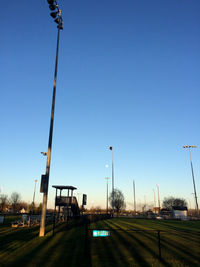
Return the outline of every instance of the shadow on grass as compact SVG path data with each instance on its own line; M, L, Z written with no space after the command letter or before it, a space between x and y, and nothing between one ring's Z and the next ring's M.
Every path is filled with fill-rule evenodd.
M173 235L173 233L163 233L161 236L162 244L162 248L163 254L168 255L168 257L173 258L182 262L187 265L192 266L195 264L200 263L200 242L198 246L197 244L193 242L191 243L190 241L188 242L187 238L183 239L182 236L181 238L178 243L177 244L177 239L181 237L176 236ZM198 252L196 251L195 253L195 251L198 247ZM169 235L171 234L172 236Z
M152 266L152 264L146 261L144 255L145 251L149 253L152 257L153 258L159 260L158 252L157 254L152 248L152 246L147 246L146 242L142 242L141 239L143 234L144 233L140 232L141 238L136 238L136 233L132 232L130 232L126 233L122 227L115 222L116 223L112 222L107 223L107 222L105 223L110 226L116 226L114 227L123 230L121 231L116 229L115 231L113 228L113 231L117 236L118 234L119 242L123 243L126 248L130 251L133 256L133 258L139 265L144 266ZM170 266L163 258L159 261L165 266ZM158 246L156 239L153 239L154 242L153 247L157 248ZM146 236L146 238L150 238L150 236Z
M137 261L135 262L142 266L150 266L150 264L145 260L143 254L142 256L137 247L138 246L133 246L133 244L131 244L133 240L128 235L124 234L118 230L113 229L111 233L111 235L113 235L116 237L117 241L118 242L124 246L124 249L128 250L131 255L132 255L133 261ZM115 223L109 222L105 222L108 226L112 228L112 226L116 226L119 228L123 230L120 226ZM141 246L141 242L139 240L135 239L136 242L137 240L140 244Z
M162 238L163 234L169 233L169 236L177 237L176 239L172 241L172 247L175 243L176 244L178 249L178 244L180 252L183 250L186 256L188 253L188 241L192 243L192 246L196 247L200 247L199 241L200 237L200 232L195 231L190 229L186 229L183 227L187 227L186 228L190 226L191 222L170 221L161 221L149 220L149 223L144 226L148 226L148 224L153 228L151 229L158 229L158 226L161 231L161 244L162 242ZM136 225L137 221L134 221L134 224L132 221L132 229L141 229L141 225ZM131 223L123 220L123 224L120 225L128 226L128 229L130 229ZM176 228L174 225L175 223L177 226ZM192 222L194 227L194 222ZM187 241L183 239L185 239L186 237ZM180 258L182 257L180 253ZM177 257L177 252L176 255Z
M165 220L161 221L157 220L155 222L156 225L160 225L163 228L167 230L169 230L169 228L175 230L185 231L192 232L199 232L200 230L200 221L183 221Z
M0 247L0 266L28 266L32 262L30 266L34 266L34 261L39 261L38 265L41 266L45 265L48 258L52 256L56 259L56 256L59 256L59 252L63 254L59 257L63 259L63 255L73 255L73 251L69 251L68 247L63 247L62 249L63 240L65 241L70 236L71 230L67 229L65 225L61 225L57 227L55 236L52 236L52 227L53 226L49 225L45 228L47 233L45 237L39 237L39 227L12 229L8 229L10 230L9 234L1 236ZM82 246L84 249L84 234L76 236L75 240L77 247L81 244L79 243L82 242ZM79 259L80 253L75 256ZM53 264L55 266L58 264L54 261ZM72 242L73 238L69 241ZM68 260L70 262L70 256ZM66 263L62 266L66 266Z
M78 227L80 228L71 229L68 231L61 231L53 236L50 234L46 236L41 238L37 237L32 240L27 245L23 252L19 253L19 255L13 261L7 262L6 266L60 266L90 266L89 260L84 258L84 228Z
M0 240L0 252L1 250L0 256L3 251L12 251L17 249L23 245L23 243L25 243L29 241L34 239L34 238L38 237L39 233L39 226L32 226L34 227L20 228L14 229L10 227L8 228L5 234L2 233ZM47 225L46 228L46 234L48 234L51 230L51 225ZM15 244L14 246L11 244Z
M32 239L38 235L38 229L40 228L37 228L33 227L35 228L17 229L11 229L11 231L10 232L6 234L1 236L0 243L0 247L1 253L3 250L7 250L12 242L15 241L19 243L19 244L24 241L28 241Z
M108 266L114 266L118 267L125 266L129 266L129 262L125 256L123 252L124 252L122 248L121 244L117 243L118 240L113 236L112 238L110 237L90 237L91 246L92 262L92 266L103 266L101 267Z
M192 265L196 264L199 260L198 252L195 252L200 246L198 246L199 240L197 231L196 233L198 236L196 236L196 241L194 238L194 231L186 231L186 233L183 229L179 230L178 230L172 226L174 230L168 232L167 230L162 233L162 230L161 233L161 245L162 255L165 255L165 257L161 257L163 262L166 265L166 255L170 255L169 259L174 259L179 260L180 263L186 263ZM141 240L143 235L155 242L155 246L157 246L156 242L157 243L155 238L153 238L154 232L150 233L146 232L142 233L141 231ZM115 221L115 227L117 224L119 228L124 225L120 223L120 227ZM190 246L194 246L194 251L190 250ZM168 237L163 238L162 239L163 235L167 235ZM128 234L132 235L132 232ZM126 228L126 224L124 221L125 226ZM158 225L160 224L158 221ZM135 226L134 228L131 229L135 229ZM130 229L129 227L128 230ZM170 237L171 234L171 239ZM192 237L190 236L193 235Z

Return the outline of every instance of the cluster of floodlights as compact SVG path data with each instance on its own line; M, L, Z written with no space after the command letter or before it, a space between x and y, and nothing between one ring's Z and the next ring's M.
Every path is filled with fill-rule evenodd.
M63 21L61 15L61 10L59 8L56 0L47 0L47 1L49 5L49 9L52 11L54 11L50 13L51 17L54 18L54 23L55 21L58 25L57 27L62 30L63 30Z

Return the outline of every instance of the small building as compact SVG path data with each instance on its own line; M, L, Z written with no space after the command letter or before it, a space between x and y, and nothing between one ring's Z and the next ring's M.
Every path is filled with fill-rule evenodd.
M23 207L20 211L20 213L26 213L27 212Z
M174 219L188 220L187 219L188 215L188 211L187 207L176 206L172 206L172 215Z
M146 213L147 214L147 218L151 219L156 217L155 213L153 213L153 211L149 209Z
M161 209L160 214L161 217L162 215L163 219L169 219L173 217L172 212L172 210L166 209Z

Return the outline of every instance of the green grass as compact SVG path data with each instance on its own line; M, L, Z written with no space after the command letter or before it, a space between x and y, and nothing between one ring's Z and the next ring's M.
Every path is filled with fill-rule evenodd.
M88 242L85 244L85 226L72 226L64 224L57 227L55 235L52 237L52 225L47 226L47 236L40 238L38 237L39 227L12 229L7 223L0 227L0 266L78 266L92 266L96 267L117 266L198 266L200 265L200 229L200 221L164 221L137 219L118 218L97 222L89 225L89 229L111 229L111 236L103 238L92 238L92 230L88 230ZM158 255L158 243L157 232L152 230L157 230L161 230L161 244L162 260L160 261ZM146 232L132 231L133 230L151 230ZM174 230L183 230L178 232ZM191 232L182 232L184 231L193 231Z
M4 217L4 221L3 226L10 226L12 222L22 219L22 215L13 215L15 216L11 215L5 215ZM1 228L1 224L0 226Z
M92 262L95 261L98 263L94 267L103 266L200 266L200 222L194 221L164 221L140 219L114 218L115 219L104 221L100 221L97 223L90 226L91 229L97 228L101 229L104 228L111 229L111 237L101 238L90 238L90 242ZM158 239L158 234L156 230L161 230L160 236L161 238L161 251L162 261L159 260ZM141 232L140 230L146 230L145 232ZM105 263L102 266L101 261ZM184 231L190 231L188 232L182 232Z

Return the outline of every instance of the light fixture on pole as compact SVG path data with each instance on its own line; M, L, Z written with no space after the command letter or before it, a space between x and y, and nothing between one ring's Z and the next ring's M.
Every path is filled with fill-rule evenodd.
M112 152L112 210L114 216L114 200L115 202L114 197L114 153L113 146L110 146L109 148Z
M51 17L55 19L57 17L58 13L59 12L52 12L50 13Z
M47 0L48 4L50 5L54 5L55 4L55 0Z
M56 13L57 17L51 13L51 16L56 18L57 28L57 37L56 58L55 67L54 80L53 91L52 102L51 113L50 124L49 135L48 148L48 152L42 154L47 156L46 168L46 172L45 175L42 175L40 192L44 193L43 194L43 201L41 219L39 236L41 237L45 235L45 229L46 213L47 207L48 187L49 182L50 166L51 157L52 143L53 132L54 116L55 105L56 89L57 74L58 58L59 44L60 30L63 30L63 20L61 15L61 11L58 6L57 1L53 0L47 0L50 10L55 10L57 11L53 13Z
M190 145L185 145L187 146L183 146L183 148L188 148L189 152L191 167L192 177L193 181L194 193L196 208L196 214L198 218L199 215L199 211L197 197L196 190L195 181L193 167L192 161L191 152L190 148L195 148L198 146Z

